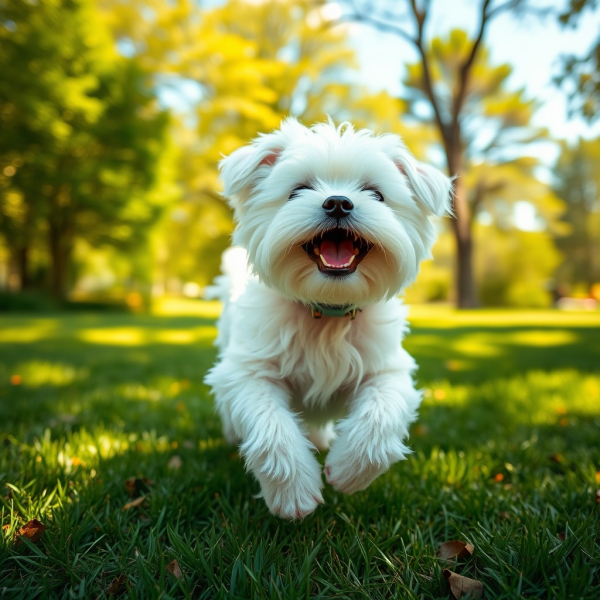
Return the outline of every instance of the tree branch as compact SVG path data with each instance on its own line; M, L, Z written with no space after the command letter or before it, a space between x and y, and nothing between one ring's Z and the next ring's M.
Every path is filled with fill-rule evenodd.
M460 113L464 104L471 70L484 37L486 26L489 19L488 8L491 0L484 0L482 4L480 21L478 33L467 58L460 68L460 77L459 86L453 102L452 113L452 121L451 126L454 134L458 134L459 119Z
M337 20L338 23L345 22L354 22L363 23L374 27L380 31L394 34L414 45L416 44L416 40L407 32L401 28L390 23L386 23L357 12L352 13L354 14L344 15Z
M417 36L414 43L421 57L421 62L423 70L423 80L426 94L433 109L436 123L442 139L446 153L449 157L449 144L447 124L443 121L439 107L439 103L434 90L429 63L426 51L423 44L423 33L425 24L428 14L427 9L429 6L429 2L425 3L425 8L423 12L419 11L415 0L410 0L413 14L417 27Z

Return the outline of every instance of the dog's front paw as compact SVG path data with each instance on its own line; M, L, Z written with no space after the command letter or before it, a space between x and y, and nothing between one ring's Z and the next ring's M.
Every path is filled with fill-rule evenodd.
M293 482L287 482L283 484L269 484L262 487L262 494L269 509L272 514L284 519L301 519L307 516L315 510L319 504L324 503L320 489L316 488L310 489L306 489L299 487Z
M320 467L317 461L311 456L311 465L304 465L296 470L295 476L281 480L257 474L261 487L261 494L272 514L285 519L302 519L314 511L318 505L324 502L321 491L323 485Z
M353 431L351 436L345 431L335 440L327 457L325 467L326 481L338 491L349 494L365 489L379 476L388 470L391 465L399 460L403 459L408 450L404 445L400 437L387 431L377 433L366 428L361 432Z
M349 457L343 458L331 457L331 452L324 469L327 482L334 487L337 491L349 494L366 489L377 477L385 472L389 468L388 464L383 465Z

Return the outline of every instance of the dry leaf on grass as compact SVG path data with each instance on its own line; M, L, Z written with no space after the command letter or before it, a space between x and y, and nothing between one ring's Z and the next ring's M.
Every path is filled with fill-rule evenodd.
M16 535L16 545L18 545L22 542L21 537L23 537L34 543L38 541L46 528L41 522L36 519L33 519L21 527L18 531Z
M120 594L119 593L123 590L126 580L125 574L121 574L115 577L107 589L106 592L108 596Z
M131 498L134 498L142 492L147 491L150 486L154 485L154 481L147 478L141 478L131 477L125 480L125 486Z
M181 468L182 464L182 460L180 456L177 455L173 455L169 460L167 465L169 469L173 469L176 470Z
M453 540L441 544L437 552L438 558L445 561L455 558L459 560L472 556L474 549L473 545L457 540Z
M451 592L455 599L459 600L459 599L468 597L473 600L480 600L483 595L484 587L481 582L459 575L447 569L444 569L443 574L449 586Z
M178 579L182 576L182 572L179 565L177 560L175 559L170 563L166 566L166 570L171 573Z
M596 491L596 503L600 503L600 489Z
M9 529L10 528L10 524L8 523L4 525L3 524L2 530L5 531Z
M148 495L144 495L124 505L123 510L128 510L128 509L141 506L145 501Z

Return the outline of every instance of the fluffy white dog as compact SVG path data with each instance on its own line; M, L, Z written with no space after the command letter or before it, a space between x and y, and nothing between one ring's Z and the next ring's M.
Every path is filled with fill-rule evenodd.
M443 215L449 209L451 181L435 169L416 161L397 135L375 135L366 130L355 131L347 122L336 128L332 122L307 128L290 118L276 132L258 137L249 145L234 152L220 163L225 194L234 209L237 226L232 240L238 247L227 250L223 258L223 273L216 281L211 293L225 305L219 322L218 361L205 378L213 390L228 442L238 443L246 464L260 483L262 494L272 514L291 519L304 517L322 503L322 473L313 451L331 446L325 464L326 479L336 490L350 494L362 489L410 452L404 442L422 397L411 381L415 363L400 344L406 329L406 310L396 296L416 278L421 260L428 257L436 234L430 215Z

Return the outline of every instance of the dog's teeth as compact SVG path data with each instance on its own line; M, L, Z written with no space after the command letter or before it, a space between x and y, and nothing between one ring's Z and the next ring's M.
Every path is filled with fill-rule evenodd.
M358 236L355 232L354 234L354 240L355 242L358 240Z
M358 248L355 248L353 252L356 257L359 253L360 252Z
M313 249L313 251L316 256L320 256L320 252L319 248L315 246Z
M346 266L350 266L354 260L355 256L351 256L351 257Z
M323 264L328 267L331 267L331 265L329 265L323 256L324 255L320 255L320 258Z

